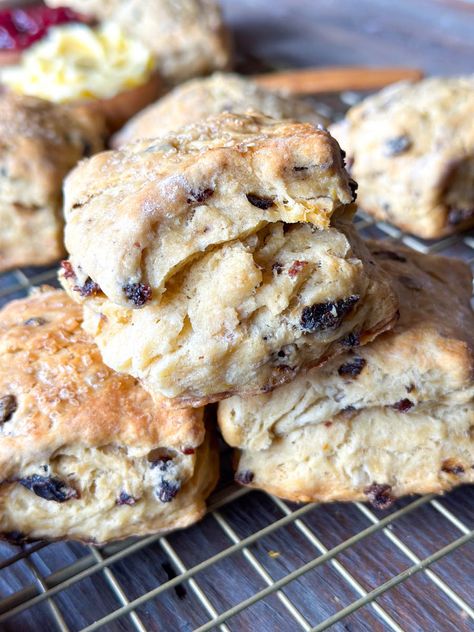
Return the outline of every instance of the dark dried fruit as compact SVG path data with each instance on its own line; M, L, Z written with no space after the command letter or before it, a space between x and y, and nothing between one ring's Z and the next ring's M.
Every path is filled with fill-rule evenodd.
M75 285L73 290L79 292L82 297L95 296L101 292L99 285L93 281L89 276L82 286Z
M392 408L400 412L404 413L414 407L414 403L410 400L406 398L404 398L392 405Z
M389 139L384 143L384 147L383 151L384 155L390 157L399 155L405 152L412 146L412 142L409 136L405 135L400 135L400 136Z
M127 298L137 307L141 307L145 305L152 297L152 290L150 286L145 284L139 283L129 283L122 288Z
M16 397L10 394L0 398L0 424L10 421L18 406Z
M235 478L236 482L241 483L239 484L246 485L251 483L254 479L254 473L248 470L243 470L243 471L236 473Z
M31 326L35 327L45 325L47 322L44 318L40 317L33 317L24 321L23 325L27 326Z
M355 202L357 198L358 183L354 180L350 178L349 181L349 185L352 195L352 202Z
M343 346L353 348L351 347L359 346L360 342L360 334L356 332L351 332L340 341Z
M279 262L275 262L272 266L272 271L273 271L278 275L280 275L283 269L283 265L280 263Z
M135 505L137 501L135 498L123 491L122 491L119 496L119 497L116 501L116 505L122 506L123 505L127 505L131 506Z
M183 454L186 455L193 455L195 452L195 448L184 448L182 451Z
M465 470L463 466L457 463L451 459L447 459L443 461L441 469L443 472L450 473L456 475L464 474Z
M35 474L18 480L20 484L40 497L49 501L53 501L61 503L69 500L73 498L78 498L78 492L73 488L68 486L61 480L55 477L47 477Z
M209 188L205 188L201 189L191 190L187 199L187 203L191 204L194 203L203 203L213 195L215 189Z
M310 168L307 166L294 166L293 169L296 172L301 172L306 171Z
M394 251L388 250L378 250L371 253L380 259L387 260L392 260L401 262L405 262L408 260L403 256Z
M349 362L342 364L338 369L338 374L343 377L357 377L362 371L366 365L366 359L359 357L357 357Z
M346 298L335 301L331 301L306 307L303 310L300 323L303 331L312 333L338 327L341 323L343 319L351 310L358 301L360 297L355 294Z
M64 274L65 279L69 279L77 277L69 260L63 260L60 265L63 271L63 276Z
M24 543L28 541L28 538L20 531L15 530L13 531L5 532L2 536L5 540L12 544L19 545Z
M179 491L182 485L177 481L171 481L163 478L160 482L155 492L158 499L163 503L167 503L172 501Z
M468 209L464 209L450 208L448 214L448 223L451 225L455 225L459 224L468 219L474 216L474 208Z
M171 502L180 490L181 488L181 482L173 477L172 471L173 461L171 457L165 457L151 463L151 469L159 468L161 474L159 478L158 484L155 490L155 496L163 503Z
M273 206L274 202L273 198L258 196L254 194L247 194L246 196L248 201L254 206L260 209L265 210Z
M292 264L289 270L288 271L288 275L292 278L293 278L299 274L304 268L307 264L309 262L305 261L301 261L297 260L292 263Z
M372 506L377 509L388 509L392 505L395 500L391 493L392 487L386 484L378 484L375 482L363 490Z

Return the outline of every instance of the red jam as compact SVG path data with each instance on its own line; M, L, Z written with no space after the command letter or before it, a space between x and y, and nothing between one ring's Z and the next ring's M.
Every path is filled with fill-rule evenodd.
M0 50L19 51L26 49L36 41L44 37L47 32L51 27L62 24L77 22L84 22L88 21L85 17L68 8L50 8L43 6L35 6L22 9L8 9L0 11Z

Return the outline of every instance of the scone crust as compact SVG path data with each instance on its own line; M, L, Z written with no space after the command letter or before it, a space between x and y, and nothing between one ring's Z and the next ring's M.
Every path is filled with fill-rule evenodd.
M97 348L81 328L81 309L61 291L45 288L28 298L13 302L0 312L0 480L0 530L5 538L34 539L42 538L55 539L69 538L101 543L126 537L158 532L189 525L199 519L205 511L205 499L217 482L218 458L216 447L209 433L205 433L202 409L166 411L158 406L133 378L115 373L104 365Z
M57 105L35 98L4 93L0 98L0 133L3 141L0 150L0 217L2 229L0 236L0 270L25 265L44 265L60 259L64 252L62 230L62 185L64 177L81 159L104 149L104 122L100 115L90 113L83 109Z
M188 409L168 411L158 406L133 377L116 373L104 365L97 347L82 328L82 309L62 291L45 288L28 298L10 302L0 313L0 393L2 397L12 396L16 399L15 424L3 423L3 435L0 444L0 466L4 478L39 455L48 456L65 444L80 443L85 446L93 447L116 443L152 448L161 445L182 450L198 448L204 438L203 409Z
M229 34L223 23L219 3L215 0L129 0L125 2L117 0L47 0L48 6L68 6L78 11L95 17L101 20L111 20L119 24L127 33L143 42L156 55L158 68L162 76L169 82L173 84L181 82L194 76L207 74L215 70L228 68L231 58L231 43Z
M253 80L236 74L218 72L209 77L194 79L178 86L165 96L143 110L129 121L122 130L113 137L112 144L116 148L142 138L154 138L223 112L244 113L250 111L257 111L277 119L289 118L324 126L329 122L308 101L259 87Z
M330 127L333 133L347 153L352 175L359 183L359 202L362 208L379 219L391 222L402 229L426 239L433 239L474 226L474 126L471 121L474 107L474 76L447 78L429 78L415 83L403 82L387 88L350 109L344 121Z
M400 318L395 327L364 347L357 347L331 360L324 366L300 376L293 382L272 393L246 399L235 397L220 403L218 412L220 428L226 441L231 445L244 449L259 450L269 448L273 441L306 424L321 424L336 418L348 419L359 411L376 407L398 408L409 416L415 412L430 414L438 406L453 407L471 402L474 396L474 315L470 305L472 290L472 275L468 265L458 260L417 253L405 247L384 241L367 243L371 254L390 279L399 299Z

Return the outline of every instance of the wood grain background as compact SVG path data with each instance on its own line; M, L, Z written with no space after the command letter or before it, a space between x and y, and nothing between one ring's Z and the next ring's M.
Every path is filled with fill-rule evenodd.
M279 67L293 67L337 65L365 65L369 66L402 65L421 67L427 74L457 74L474 72L474 3L457 0L222 0L226 17L234 32L237 50Z

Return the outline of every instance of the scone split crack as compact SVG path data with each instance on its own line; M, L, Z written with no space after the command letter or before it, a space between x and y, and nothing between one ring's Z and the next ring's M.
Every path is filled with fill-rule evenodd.
M71 256L63 277L66 290L85 307L85 327L94 337L108 366L138 377L151 393L165 396L170 406L198 406L237 393L254 394L267 391L292 379L300 370L320 364L351 339L361 345L395 322L396 301L350 226L355 188L343 168L343 154L328 133L306 124L275 120L257 114L237 115L224 114L154 141L139 141L118 151L101 154L79 166L68 178L66 189L66 242ZM91 293L83 291L91 280L102 291ZM110 252L110 265L103 265L104 252ZM137 294L123 288L141 288ZM96 173L104 174L105 187ZM384 296L376 307L377 294Z

